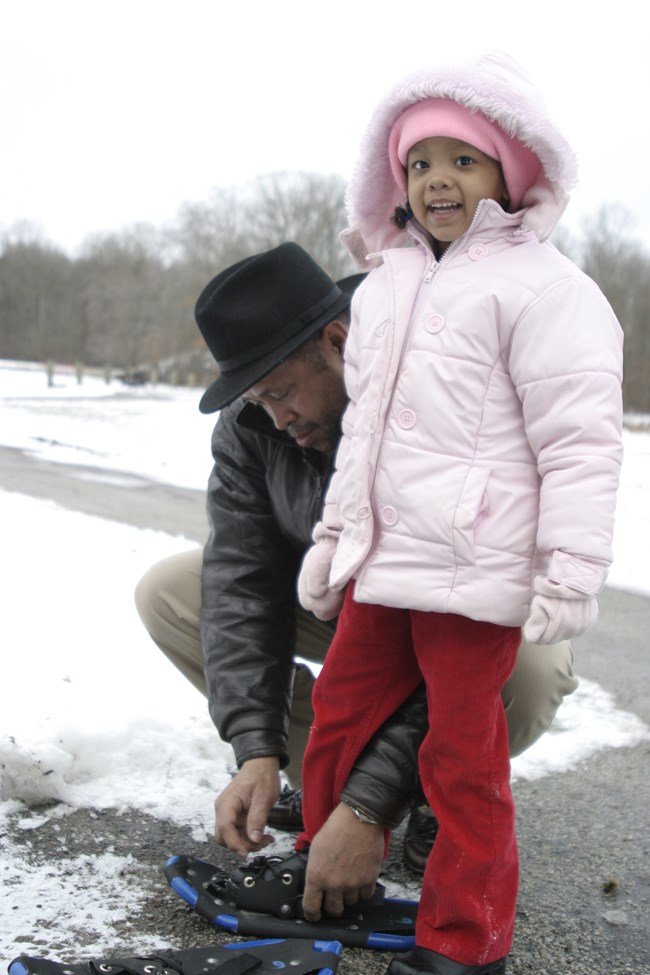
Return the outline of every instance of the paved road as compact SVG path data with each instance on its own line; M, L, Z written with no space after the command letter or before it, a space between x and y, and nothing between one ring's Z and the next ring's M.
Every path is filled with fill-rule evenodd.
M181 534L200 543L206 539L207 525L203 492L159 484L133 474L46 461L28 452L0 446L0 488L54 501L66 508L135 526L165 531L173 535Z
M515 782L522 874L515 943L509 966L509 975L650 975L650 740L631 748L609 749L593 756L574 772L549 775L538 782ZM213 932L169 891L158 869L170 852L188 852L221 862L233 862L212 844L198 844L187 831L140 814L88 813L81 810L56 822L56 833L49 822L28 834L17 828L13 840L24 843L29 834L36 859L96 852L110 839L117 854L132 853L142 874L151 880L151 900L129 923L160 939L161 946L172 940L190 947L228 938ZM202 542L206 531L202 493L153 484L143 479L42 462L17 450L0 448L0 488L52 499L65 507L139 526L166 530ZM600 684L614 695L618 707L635 713L650 726L650 600L609 589L602 596L599 626L576 643L577 673ZM345 951L340 975L379 975L385 971L389 956L376 952ZM400 882L413 879L400 863L401 830L393 836L385 877ZM129 928L117 926L120 951L128 946Z

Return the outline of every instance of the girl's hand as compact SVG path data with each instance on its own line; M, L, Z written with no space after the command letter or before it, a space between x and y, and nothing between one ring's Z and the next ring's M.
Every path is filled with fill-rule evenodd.
M580 635L597 620L598 614L597 600L594 595L584 593L539 575L534 582L535 595L530 606L529 616L524 627L524 637L532 644L550 645Z

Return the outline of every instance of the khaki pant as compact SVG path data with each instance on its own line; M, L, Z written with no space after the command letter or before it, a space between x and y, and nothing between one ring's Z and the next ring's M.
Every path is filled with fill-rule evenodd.
M199 624L201 589L202 547L166 558L149 569L138 584L135 594L136 605L141 618L152 639L187 679L207 697ZM550 646L532 646L523 641L519 649L515 670L503 688L502 697L506 711L511 756L519 755L547 731L564 697L574 692L578 683L573 674L571 644L567 641ZM292 786L300 786L302 760L313 716L311 699L314 676L305 664L296 664L288 745L290 760L286 773ZM300 657L321 664L324 659L334 632L334 624L321 622L298 606L297 613L297 652Z

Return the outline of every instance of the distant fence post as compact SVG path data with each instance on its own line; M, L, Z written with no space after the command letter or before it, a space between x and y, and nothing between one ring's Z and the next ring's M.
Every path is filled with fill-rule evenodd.
M55 365L54 360L49 359L46 363L46 367L47 383L48 387L53 387L54 383L54 379Z

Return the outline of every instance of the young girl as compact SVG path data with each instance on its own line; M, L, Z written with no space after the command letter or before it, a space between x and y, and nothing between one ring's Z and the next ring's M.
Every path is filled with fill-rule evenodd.
M413 76L389 93L372 118L347 195L352 228L343 236L361 269L375 268L354 296L345 370L350 403L324 515L304 564L299 585L303 606L328 619L342 607L335 639L314 692L315 719L303 769L305 832L299 844L309 843L336 805L355 759L372 734L424 678L427 689L430 729L420 751L421 784L441 826L425 872L414 950L390 964L393 975L503 973L512 938L519 875L505 721L499 693L514 664L523 624L528 640L542 645L581 634L594 621L609 562L621 455L622 332L598 287L546 241L563 211L576 173L572 154L517 65L493 54L470 67L442 68Z

